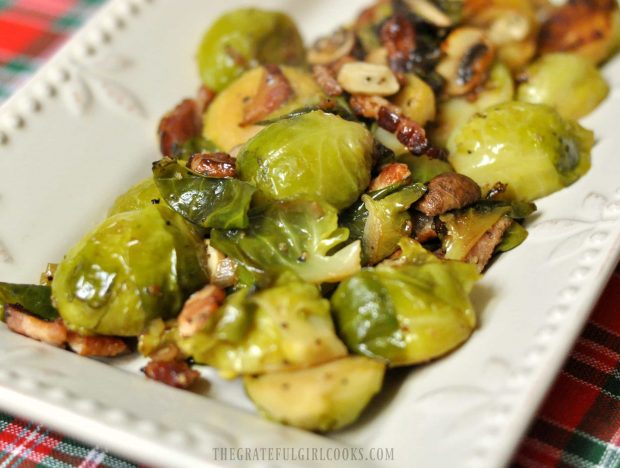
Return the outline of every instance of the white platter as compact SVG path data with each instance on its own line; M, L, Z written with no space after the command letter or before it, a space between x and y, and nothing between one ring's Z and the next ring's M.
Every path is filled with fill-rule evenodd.
M395 460L383 465L394 467L498 467L507 463L620 256L620 160L616 154L620 144L620 60L607 65L605 72L614 89L609 99L584 123L598 134L591 172L572 187L541 201L526 244L495 263L473 295L481 316L480 328L466 345L446 358L410 372L392 373L383 396L353 428L325 437L267 423L255 415L238 384L211 378L213 386L205 397L168 388L138 376L139 360L133 358L108 365L33 342L0 327L0 409L41 422L80 439L110 449L133 460L159 466L218 466L212 448L297 447L372 447L393 449ZM158 158L154 130L161 114L186 95L192 95L199 82L192 57L202 32L221 11L258 1L151 0L113 0L19 92L0 108L0 281L35 282L47 261L58 261L69 247L101 219L113 198L148 173L150 162ZM260 0L260 6L288 11L299 23L308 40L353 17L365 0ZM264 460L243 466L295 466L304 462Z

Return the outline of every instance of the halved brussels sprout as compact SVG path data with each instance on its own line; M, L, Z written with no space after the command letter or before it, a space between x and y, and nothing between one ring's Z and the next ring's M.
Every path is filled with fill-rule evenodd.
M346 355L346 348L336 335L329 310L329 302L322 298L317 287L286 276L272 287L253 294L246 288L230 296L224 305L203 330L190 337L179 339L178 344L183 351L200 363L215 367L228 377L233 377L239 374L255 374L280 370L305 368Z
M434 159L424 155L420 156L414 156L409 153L397 157L396 162L407 164L411 173L413 182L425 184L439 175L453 172L455 171L449 163L440 159Z
M203 134L228 153L235 147L244 143L263 129L263 126L244 123L246 102L256 95L266 72L264 66L247 71L214 99L204 116L204 123ZM288 114L296 109L318 105L326 97L311 75L304 70L284 66L280 68L293 89L293 95L265 119L267 120Z
M152 319L171 317L178 312L187 296L207 282L205 248L201 237L179 216L165 206L160 205L117 214L107 219L69 251L58 267L52 286L53 299L67 327L81 334L96 334L126 336L138 336Z
M353 423L359 416L375 394L381 390L386 365L375 360L360 356L349 356L307 369L272 373L256 376L245 376L244 381L245 391L265 417L274 421L308 430L325 432L340 429Z
M436 109L435 94L431 87L424 81L414 74L406 74L406 84L397 95L392 98L393 102L402 109L404 115L415 122L422 126L435 119Z
M384 360L391 366L411 365L439 357L466 341L476 325L476 315L468 297L473 285L480 277L474 265L438 259L413 240L407 238L402 240L400 245L403 252L399 259L385 262L374 268L365 269L339 285L331 300L332 308L340 334L350 350L367 356Z
M250 270L257 270L272 277L288 271L294 272L304 280L315 283L330 282L337 282L359 271L361 247L359 241L342 248L349 236L348 229L338 227L337 213L333 207L322 202L297 200L293 201L275 203L254 213L246 230L214 230L211 235L211 245L228 256L235 259Z
M4 283L0 282L0 320L4 320L4 310L7 305L20 305L29 312L45 320L51 321L59 317L58 312L52 304L51 299L51 290L49 286L45 285L28 285Z
M585 58L577 54L557 53L543 56L526 69L525 74L528 80L518 87L518 100L526 102L550 105L556 109L562 117L570 119L578 119L590 113L605 99L609 91L609 86L595 65Z
M162 198L153 178L149 177L133 186L128 191L117 198L108 212L108 216L112 216L120 213L142 209L154 204L158 204Z
M302 65L305 60L305 51L302 38L293 20L283 13L250 8L241 8L229 12L221 16L204 35L197 53L197 60L200 74L203 81L212 91L220 92L246 70L261 64L277 64Z
M513 80L510 70L500 62L496 62L491 69L488 79L480 91L478 91L473 101L468 97L454 97L439 103L437 111L437 126L430 129L430 138L436 146L445 147L451 136L475 114L491 106L513 100L515 89Z
M321 111L315 111L269 125L243 147L237 158L237 168L240 179L253 183L258 189L257 198L264 200L280 200L306 198L318 198L341 210L357 200L369 183L372 163L373 137L364 126Z
M253 195L256 190L252 185L233 178L219 178L207 177L193 172L186 167L174 160L164 159L153 165L153 173L156 185L163 198L171 208L189 221L204 228L245 228L248 224L248 218L247 214Z
M594 142L593 133L575 122L562 119L556 111L549 106L518 102L509 102L489 109L476 115L453 136L448 145L450 153L449 159L456 171L470 177L484 189L488 189L498 182L507 183L507 195L516 200L534 200L559 190L573 183L590 169L590 151Z
M352 231L351 239L360 239L362 243L362 263L374 265L390 255L397 250L400 239L411 234L412 224L408 209L426 193L426 187L420 183L406 186L394 186L369 194L363 195L361 201L342 213L341 223Z

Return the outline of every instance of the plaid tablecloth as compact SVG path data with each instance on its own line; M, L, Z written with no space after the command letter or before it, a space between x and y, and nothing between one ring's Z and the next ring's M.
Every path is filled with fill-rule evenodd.
M561 466L594 467L620 467L620 276L616 275L609 284L601 300L515 457L512 465L526 467ZM104 0L0 0L0 102L14 91ZM92 448L34 423L21 420L10 415L0 414L0 467L105 467L115 468L136 466L97 448Z

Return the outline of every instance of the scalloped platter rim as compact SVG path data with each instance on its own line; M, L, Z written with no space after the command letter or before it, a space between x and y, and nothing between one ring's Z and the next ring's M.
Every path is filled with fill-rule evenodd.
M614 153L620 142L614 123L620 121L620 60L614 60L604 68L613 90L605 103L583 123L598 134L591 172L572 187L539 201L540 213L530 225L530 237L518 251L500 257L474 292L474 299L481 316L481 325L468 343L442 360L410 371L392 372L382 395L355 426L325 437L270 423L256 416L238 383L221 381L209 369L204 371L213 384L204 396L176 390L148 381L139 375L140 358L128 358L109 362L90 360L15 335L0 327L0 409L41 422L81 440L106 448L136 461L158 466L220 466L213 449L277 447L336 449L366 447L393 448L394 462L363 462L356 466L427 467L446 466L495 467L507 464L620 257L620 164ZM112 0L13 96L0 109L0 278L5 281L34 282L47 261L58 261L70 245L102 218L113 197L147 174L150 162L158 157L153 131L160 116L184 95L191 95L198 83L192 55L203 30L221 11L257 1L231 0L224 2L184 1L183 6L162 0ZM288 11L298 22L307 40L319 36L347 20L367 2L360 0L263 0L261 6ZM318 466L318 461L248 461L244 466Z

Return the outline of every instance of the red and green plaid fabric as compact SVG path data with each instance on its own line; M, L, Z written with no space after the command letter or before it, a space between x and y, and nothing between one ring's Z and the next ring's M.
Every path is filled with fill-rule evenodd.
M564 467L620 467L620 276L615 276L608 286L600 302L531 428L514 458L512 466L528 468L553 466ZM8 97L104 0L0 0L0 101ZM46 467L123 468L137 466L97 448L92 448L72 439L51 431L33 422L28 422L0 413L0 467Z

